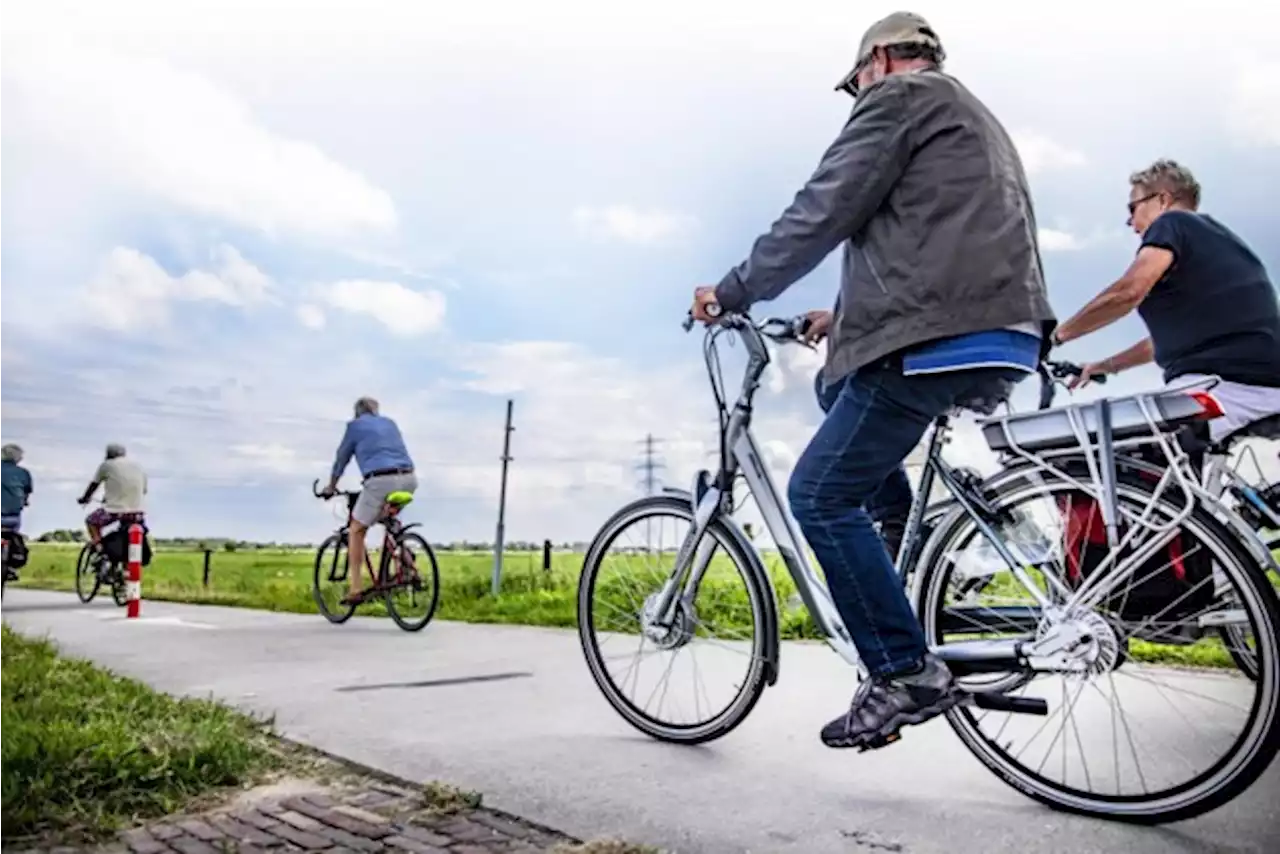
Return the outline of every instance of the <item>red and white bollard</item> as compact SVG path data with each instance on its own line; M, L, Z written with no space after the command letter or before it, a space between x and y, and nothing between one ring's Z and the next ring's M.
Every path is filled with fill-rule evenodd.
M141 582L143 531L141 524L135 523L129 527L129 537L126 592L127 596L127 618L136 618L140 616Z

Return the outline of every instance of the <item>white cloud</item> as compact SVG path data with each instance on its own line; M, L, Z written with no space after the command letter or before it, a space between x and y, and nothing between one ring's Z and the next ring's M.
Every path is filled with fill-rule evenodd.
M273 286L268 276L241 256L234 247L219 244L211 253L212 268L205 270L195 269L176 277L170 275L151 257L129 247L115 247L101 262L97 271L84 290L84 319L93 324L121 330L150 326L161 326L168 323L170 304L175 301L204 301L245 308L270 300Z
M326 318L323 309L316 305L310 303L306 303L296 307L296 315L299 321L304 327L315 330L319 330L324 328L326 324Z
M318 290L320 298L331 307L349 312L368 315L384 325L395 334L409 336L422 334L440 329L445 314L446 302L443 294L435 290L415 291L395 282L366 280L344 280L321 286Z
M692 216L661 210L642 210L624 205L613 205L602 207L580 206L572 212L572 221L581 232L595 238L619 240L639 244L652 244L685 234L698 224Z
M1244 140L1253 144L1267 146L1280 146L1280 83L1280 62L1264 61L1249 65L1236 76L1226 103L1230 119Z
M260 124L246 104L210 80L157 58L129 56L80 45L54 43L46 38L12 47L6 45L5 77L16 87L19 125L38 141L67 149L109 181L131 194L142 194L182 208L275 235L282 231L332 237L366 229L388 230L396 224L396 211L389 195L309 142L285 137Z
M1042 134L1032 131L1019 131L1012 134L1014 142L1023 161L1024 167L1029 175L1033 175L1051 171L1070 169L1082 166L1088 161L1083 153L1062 144Z
M1044 252L1074 251L1081 249L1085 244L1083 240L1071 232L1056 229L1040 228L1038 234L1040 250Z
M324 470L325 461L322 456L307 457L299 453L297 448L274 442L265 444L245 443L231 445L228 450L255 470L263 470L282 475L303 476Z

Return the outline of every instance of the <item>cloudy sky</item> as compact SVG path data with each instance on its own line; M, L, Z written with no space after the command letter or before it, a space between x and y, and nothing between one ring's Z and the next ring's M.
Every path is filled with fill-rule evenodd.
M83 512L74 502L108 441L122 441L152 476L151 518L158 534L318 540L333 524L332 511L310 497L311 480L324 477L354 398L374 394L405 432L423 484L412 513L439 540L493 536L505 400L515 400L508 537L586 539L619 503L640 493L636 464L645 434L661 437L666 481L683 485L708 452L715 423L697 336L680 330L692 286L717 281L790 200L848 114L848 97L833 92L865 26L897 3L648 0L644 3L208 0L7 3L3 38L3 440L21 442L38 487L26 529L76 525ZM1280 270L1280 93L1272 33L1256 4L918 2L950 51L949 68L992 106L1016 137L1032 178L1053 304L1064 318L1122 271L1135 247L1124 226L1127 174L1162 155L1184 160L1204 183L1204 209L1218 215ZM782 352L760 401L759 431L781 480L819 418L809 386L819 355ZM766 309L782 315L832 304L837 284L835 263L826 263ZM1143 334L1135 317L1064 351L1076 359L1108 355ZM970 436L951 447L957 458L981 462L982 446ZM1126 377L1121 389L1157 382L1149 368Z

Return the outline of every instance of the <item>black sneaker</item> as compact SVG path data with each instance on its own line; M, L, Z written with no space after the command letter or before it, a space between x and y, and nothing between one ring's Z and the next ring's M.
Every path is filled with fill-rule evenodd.
M965 693L956 687L950 671L942 660L927 653L918 670L889 677L871 677L861 684L852 701L849 712L827 724L821 731L821 739L828 747L857 747L861 750L879 748L898 740L901 726L918 724L944 713L963 699Z

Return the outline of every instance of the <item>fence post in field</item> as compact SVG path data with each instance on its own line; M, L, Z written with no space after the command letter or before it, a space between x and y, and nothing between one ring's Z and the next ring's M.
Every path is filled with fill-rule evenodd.
M210 579L212 549L205 548L203 555L203 585L206 589L209 585Z
M127 595L127 618L138 618L140 614L141 582L141 569L143 545L143 530L141 525L135 522L129 527L128 536L129 540L127 570L128 574L126 587Z
M544 540L543 549L543 568L544 572L548 573L551 571L552 561L552 542L548 539Z

